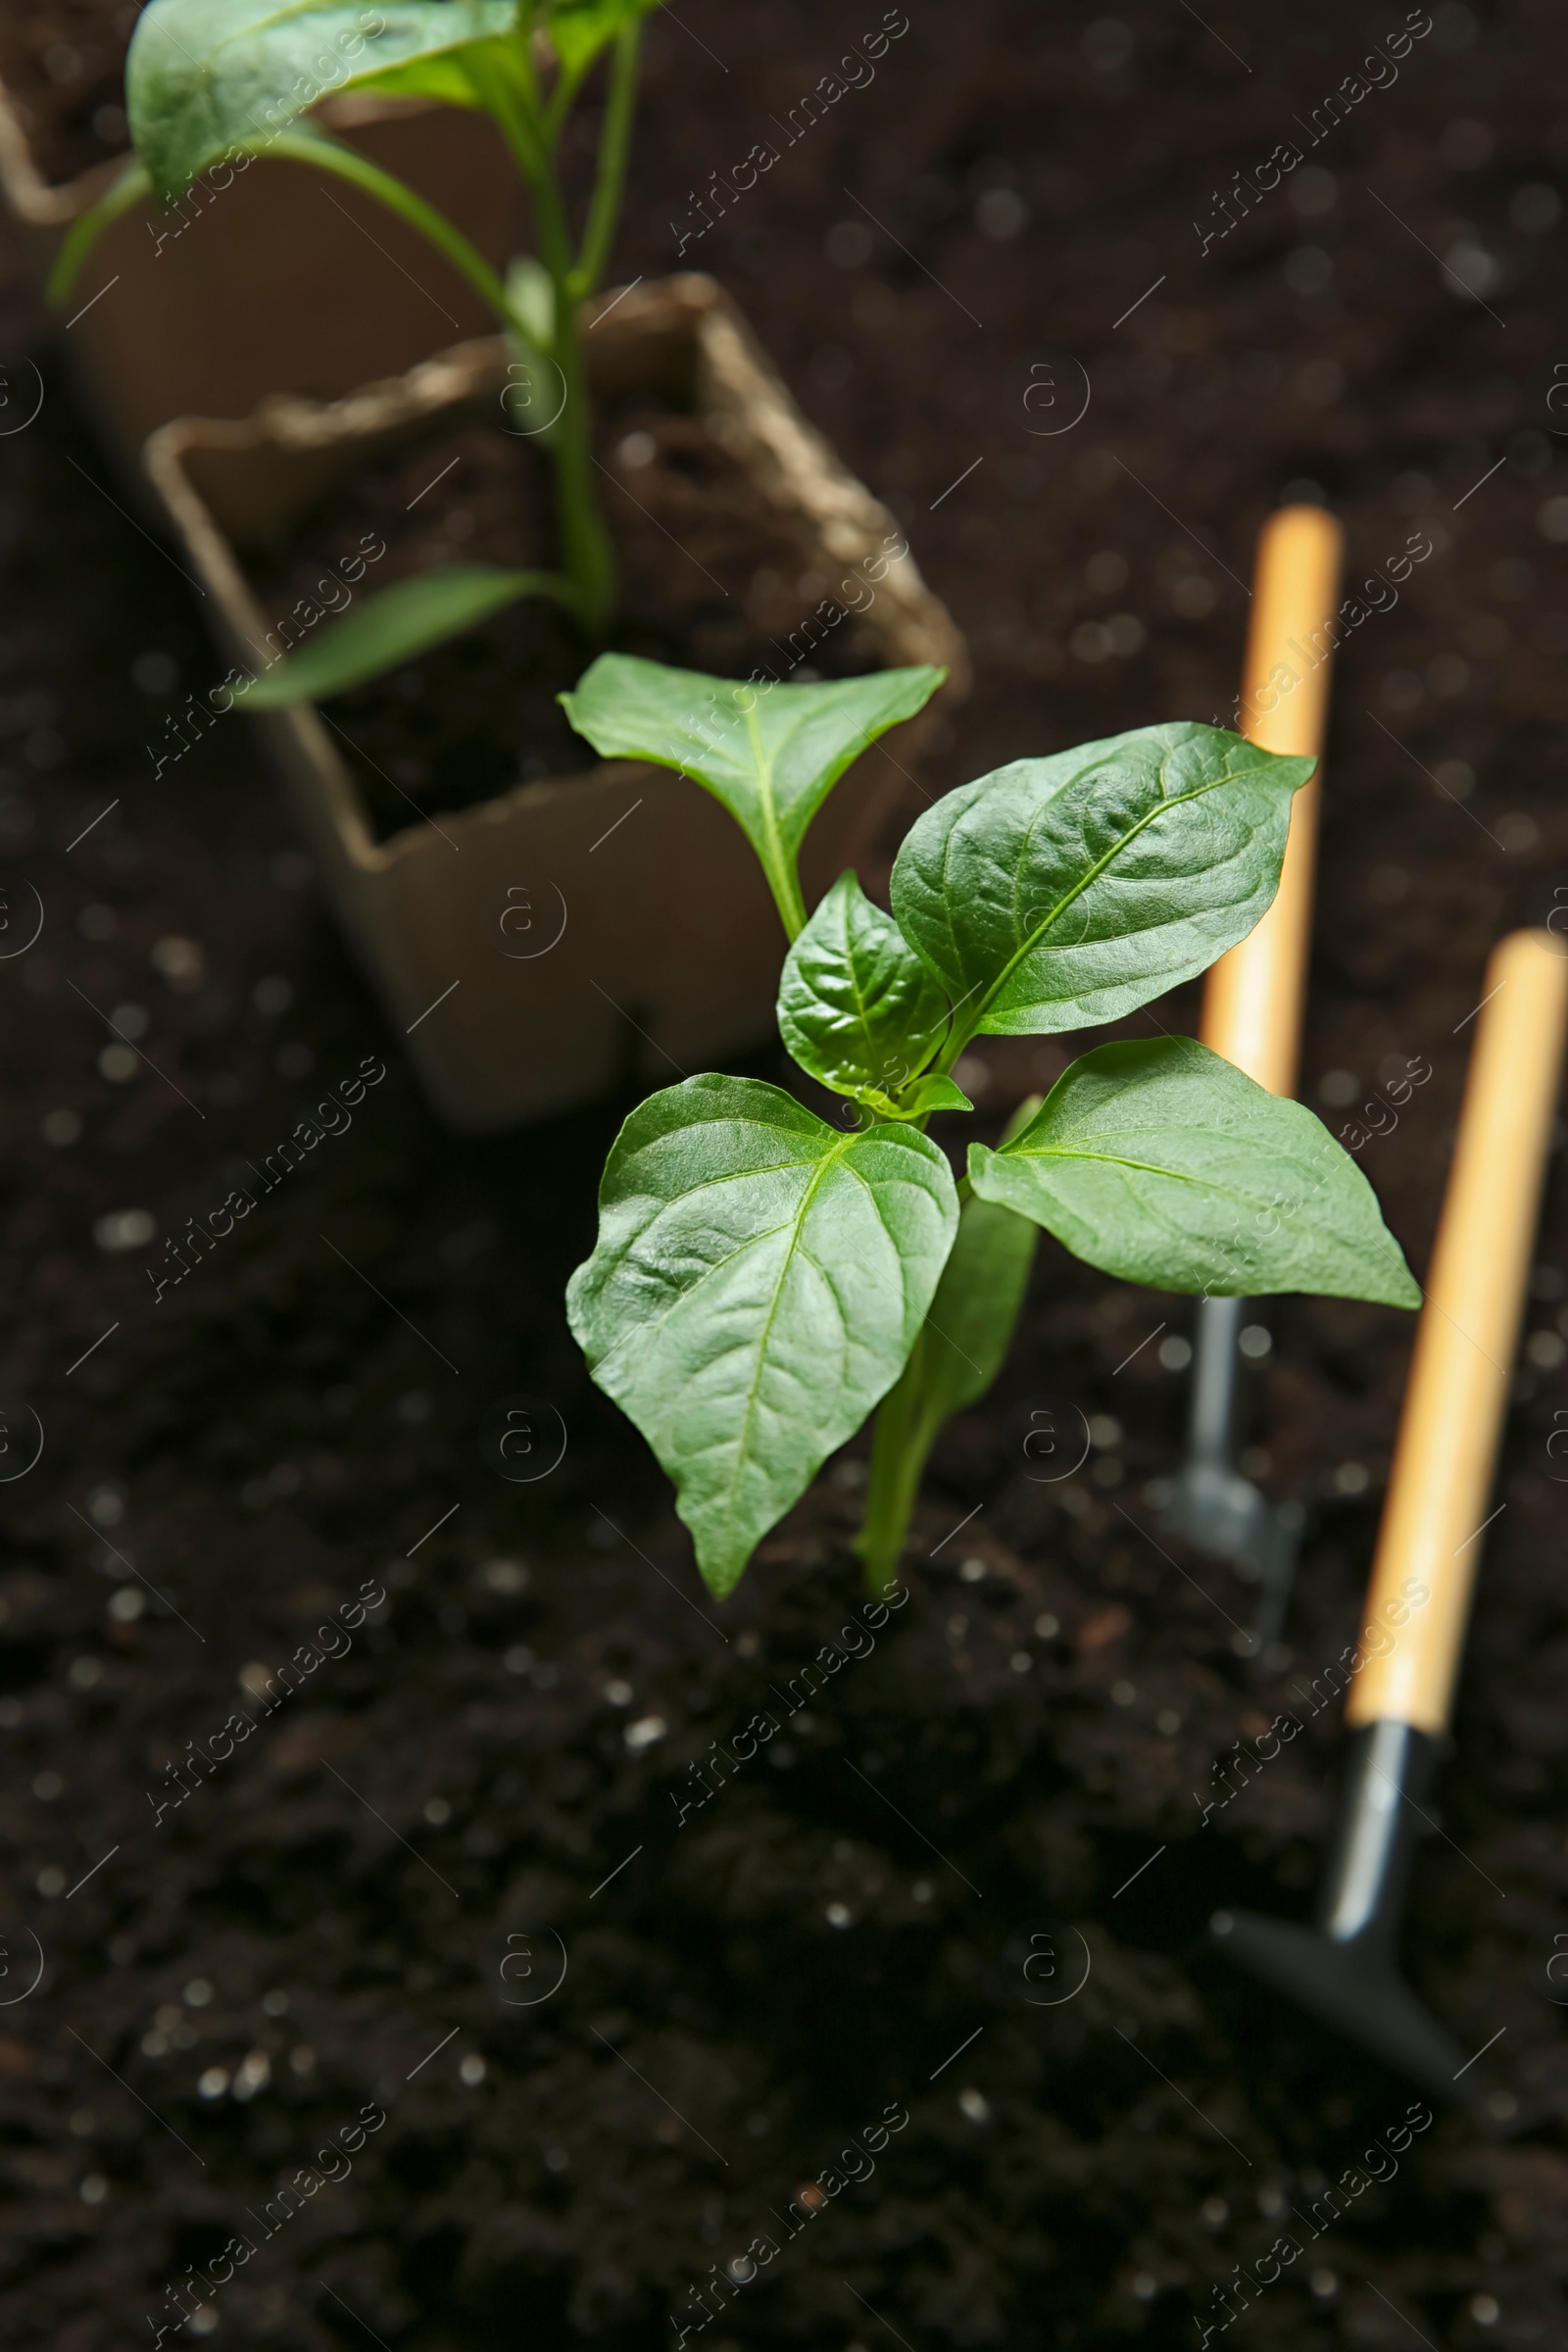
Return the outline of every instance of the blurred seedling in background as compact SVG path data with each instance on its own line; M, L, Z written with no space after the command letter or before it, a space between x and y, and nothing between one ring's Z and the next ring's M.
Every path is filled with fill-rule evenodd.
M206 173L220 189L260 157L334 172L381 202L424 236L491 306L514 352L508 403L551 460L562 571L514 570L475 564L445 565L384 591L247 690L247 709L336 693L393 668L525 597L553 597L574 615L590 640L603 639L615 609L615 565L593 479L592 414L582 362L581 313L603 280L617 224L636 104L641 21L661 0L402 0L384 11L313 0L151 0L139 19L126 61L125 97L134 156L65 241L50 289L64 302L103 228L152 195L172 206ZM320 98L343 91L431 100L484 112L496 122L530 195L538 254L514 259L504 277L439 210L308 115ZM564 131L591 72L608 56L608 85L592 193L580 233L573 235L558 165Z

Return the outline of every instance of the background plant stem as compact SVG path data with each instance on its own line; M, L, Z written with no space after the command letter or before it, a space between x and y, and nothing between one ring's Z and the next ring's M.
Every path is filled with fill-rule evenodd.
M577 300L595 292L608 261L618 219L634 122L637 91L640 27L635 22L620 32L613 46L609 92L594 190L579 259L571 279Z
M253 152L332 172L357 185L418 230L475 289L506 324L514 323L502 278L465 235L413 189L349 145L324 132L301 127L269 134Z
M574 258L553 151L558 122L541 118L522 123L498 89L491 101L532 192L540 256L554 288L554 331L550 357L561 371L564 405L547 442L555 472L558 521L564 562L575 587L585 624L595 636L605 634L613 612L616 587L614 559L593 479L592 417L583 364L580 312L607 260L617 221L635 110L638 50L635 26L615 40L595 185L581 254Z
M555 329L552 356L563 377L564 405L548 444L556 474L557 517L564 565L577 587L586 625L595 636L605 633L613 612L616 585L614 560L593 480L592 420L583 367L580 328L581 304L558 178L551 158L543 157L533 186L541 255L555 290Z
M582 352L580 311L604 270L617 222L635 112L638 72L637 27L619 34L612 50L609 95L595 184L580 256L574 257L549 130L534 99L531 104L493 74L478 85L532 194L540 256L554 290L553 330L547 357L561 372L562 408L545 441L555 476L557 519L564 567L573 586L575 608L591 636L604 636L613 614L616 590L615 562L593 478L592 416ZM265 151L333 172L363 188L418 230L476 289L506 326L535 345L537 339L512 305L503 280L459 229L409 187L344 143L302 127L271 137ZM525 51L529 89L532 64ZM540 387L541 399L556 387Z

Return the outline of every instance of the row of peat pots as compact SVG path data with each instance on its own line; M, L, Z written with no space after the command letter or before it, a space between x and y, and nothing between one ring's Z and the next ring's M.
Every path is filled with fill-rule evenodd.
M553 610L534 602L323 710L304 701L254 715L344 928L440 1116L464 1130L497 1129L591 1099L635 1067L662 1077L749 1050L769 1034L784 938L747 843L720 806L684 775L629 761L594 762L554 701L589 657ZM95 249L61 334L75 384L115 462L181 548L219 640L214 680L155 748L159 770L226 708L220 662L246 673L367 592L438 563L547 564L548 485L536 437L512 395L511 355L477 297L416 234L347 184L290 162L197 186L175 214L150 203L119 219ZM607 292L587 319L587 369L622 590L617 645L719 675L842 675L917 662L946 665L950 683L896 744L864 753L816 820L804 862L808 900L872 847L939 712L963 689L968 662L955 622L922 581L895 521L808 424L733 304L710 278L688 274ZM77 57L85 91L74 115L29 82L0 36L0 183L40 273L117 170L119 69L136 11L104 5L115 54ZM326 107L332 127L438 205L499 267L522 241L518 184L490 123L467 110L341 96Z

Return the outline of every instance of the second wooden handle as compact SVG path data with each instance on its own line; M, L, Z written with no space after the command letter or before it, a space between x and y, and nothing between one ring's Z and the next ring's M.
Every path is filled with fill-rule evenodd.
M1241 703L1241 732L1270 752L1321 758L1344 532L1332 514L1313 505L1280 509L1265 524L1259 540ZM1286 855L1277 898L1251 934L1213 964L1207 977L1200 1029L1201 1041L1275 1094L1290 1096L1295 1090L1309 941L1320 779L1316 775L1296 794Z
M1457 1137L1418 1331L1363 1623L1362 1657L1346 1710L1351 1725L1392 1719L1439 1736L1447 1724L1508 1396L1568 1022L1568 951L1547 931L1522 931L1503 939L1489 962Z

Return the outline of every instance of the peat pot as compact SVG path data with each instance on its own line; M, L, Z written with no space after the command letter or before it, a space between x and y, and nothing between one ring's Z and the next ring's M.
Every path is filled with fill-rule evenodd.
M785 940L747 841L719 804L686 776L639 762L612 761L530 783L377 841L361 792L318 710L304 703L254 714L343 924L439 1115L461 1130L496 1129L584 1102L637 1067L666 1081L756 1046L769 1035ZM951 680L924 713L894 736L895 758L872 746L842 779L808 833L803 866L808 904L873 845L926 730L967 679L964 642L906 552L889 563L885 547L903 545L895 518L844 467L801 414L728 297L707 276L684 275L605 296L585 339L593 389L606 398L646 397L696 416L785 522L806 563L831 584L857 565L878 585L856 620L875 663L942 663ZM357 466L428 430L447 412L503 399L510 354L497 337L461 345L410 371L328 405L273 398L241 422L183 417L160 428L146 445L146 471L203 587L226 655L252 668L268 625L235 549L274 538Z
M459 335L479 333L494 321L487 305L416 231L339 176L260 157L220 185L221 172L207 174L172 212L150 200L114 222L96 245L60 321L62 348L94 420L126 478L140 486L140 450L153 427L182 414L242 416L269 393L284 389L320 398L341 395L372 375L405 369ZM498 268L516 249L525 228L517 177L494 125L469 110L348 92L317 109L318 120L441 209ZM0 191L41 283L73 223L102 196L126 159L114 158L54 185L17 98L0 81Z

